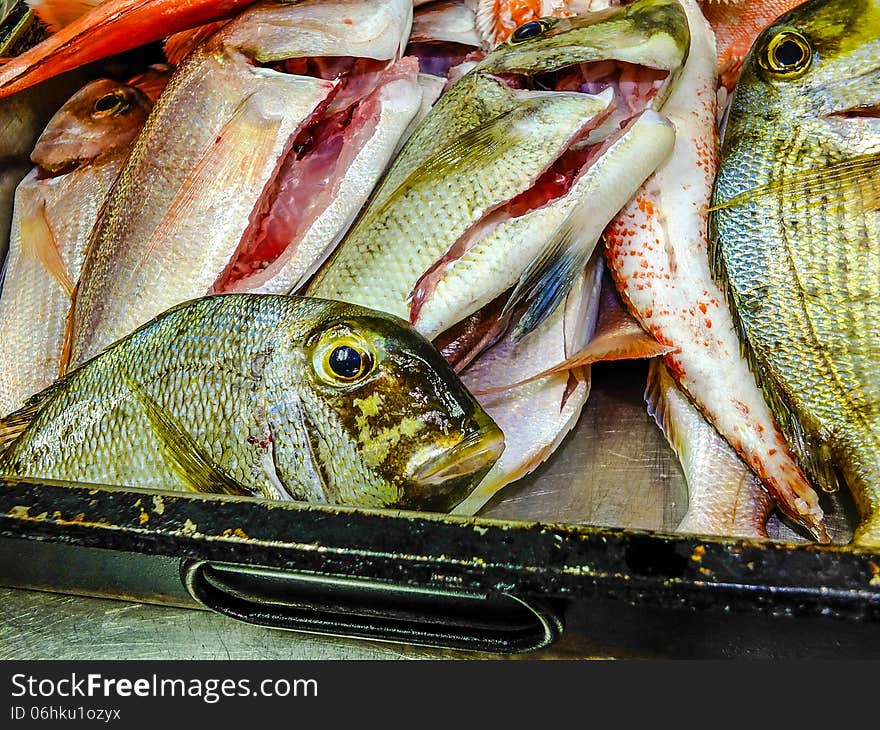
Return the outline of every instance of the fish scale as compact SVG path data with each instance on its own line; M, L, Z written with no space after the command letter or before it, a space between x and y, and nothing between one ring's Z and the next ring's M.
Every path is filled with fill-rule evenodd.
M852 490L862 518L854 542L880 546L880 383L876 376L880 360L880 203L876 181L880 164L880 121L876 112L880 98L880 1L845 3L835 0L812 0L779 19L757 41L747 61L730 108L713 202L713 253L719 280L725 285L753 365L770 404L802 464L824 488L835 489L840 476ZM794 71L779 76L770 65L774 46L797 37L809 47Z

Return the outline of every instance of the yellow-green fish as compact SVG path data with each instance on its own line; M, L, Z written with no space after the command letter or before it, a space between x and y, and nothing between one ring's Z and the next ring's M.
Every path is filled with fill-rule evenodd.
M851 488L862 517L853 541L861 545L880 546L880 229L880 0L811 0L780 17L758 37L745 64L726 119L719 171L713 196L712 251L717 279L725 286L747 350L767 400L801 464L819 485L833 490L840 479Z
M0 423L0 475L232 494L365 507L386 507L446 511L462 500L489 470L503 450L503 436L430 343L394 317L352 305L317 299L269 295L226 295L198 299L169 310L30 399L26 406Z

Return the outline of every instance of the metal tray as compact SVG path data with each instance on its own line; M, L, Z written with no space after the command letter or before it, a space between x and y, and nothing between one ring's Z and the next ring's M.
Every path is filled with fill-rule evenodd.
M208 609L261 626L472 651L468 656L515 654L546 657L607 656L789 656L868 657L880 654L880 554L839 545L817 547L774 517L769 527L773 540L749 541L671 535L687 504L684 483L677 461L643 406L645 363L594 367L593 391L579 423L556 454L532 475L504 489L476 518L332 508L235 498L25 480L0 482L0 581L1 585ZM88 70L0 103L0 180L15 181L0 188L0 233L5 235L14 185L28 169L27 156L39 131L76 84L97 71ZM852 533L854 514L846 495L822 496L835 542L845 543Z

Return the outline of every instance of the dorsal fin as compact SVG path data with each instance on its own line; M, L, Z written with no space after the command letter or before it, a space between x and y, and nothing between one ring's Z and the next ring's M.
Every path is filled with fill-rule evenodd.
M54 386L48 388L28 398L20 408L0 420L0 453L10 446L34 421L45 403L50 399Z
M178 32L168 37L163 45L166 58L170 64L177 65L194 49L200 45L220 29L227 24L228 20L221 20Z

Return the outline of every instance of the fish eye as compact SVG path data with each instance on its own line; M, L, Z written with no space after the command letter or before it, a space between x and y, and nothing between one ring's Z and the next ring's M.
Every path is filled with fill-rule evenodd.
M128 101L123 92L119 90L114 90L96 100L93 106L92 116L97 118L109 116L120 113L126 109L129 105Z
M344 335L332 337L322 343L316 350L313 357L313 364L317 373L321 379L332 385L349 384L362 380L372 372L375 361L373 353L367 344L355 336Z
M812 45L804 35L795 29L783 28L770 35L758 57L759 65L773 76L782 79L793 79L802 75L811 66L813 55Z
M547 18L526 22L514 30L510 38L510 42L514 44L535 38L546 32L552 25L552 19Z

